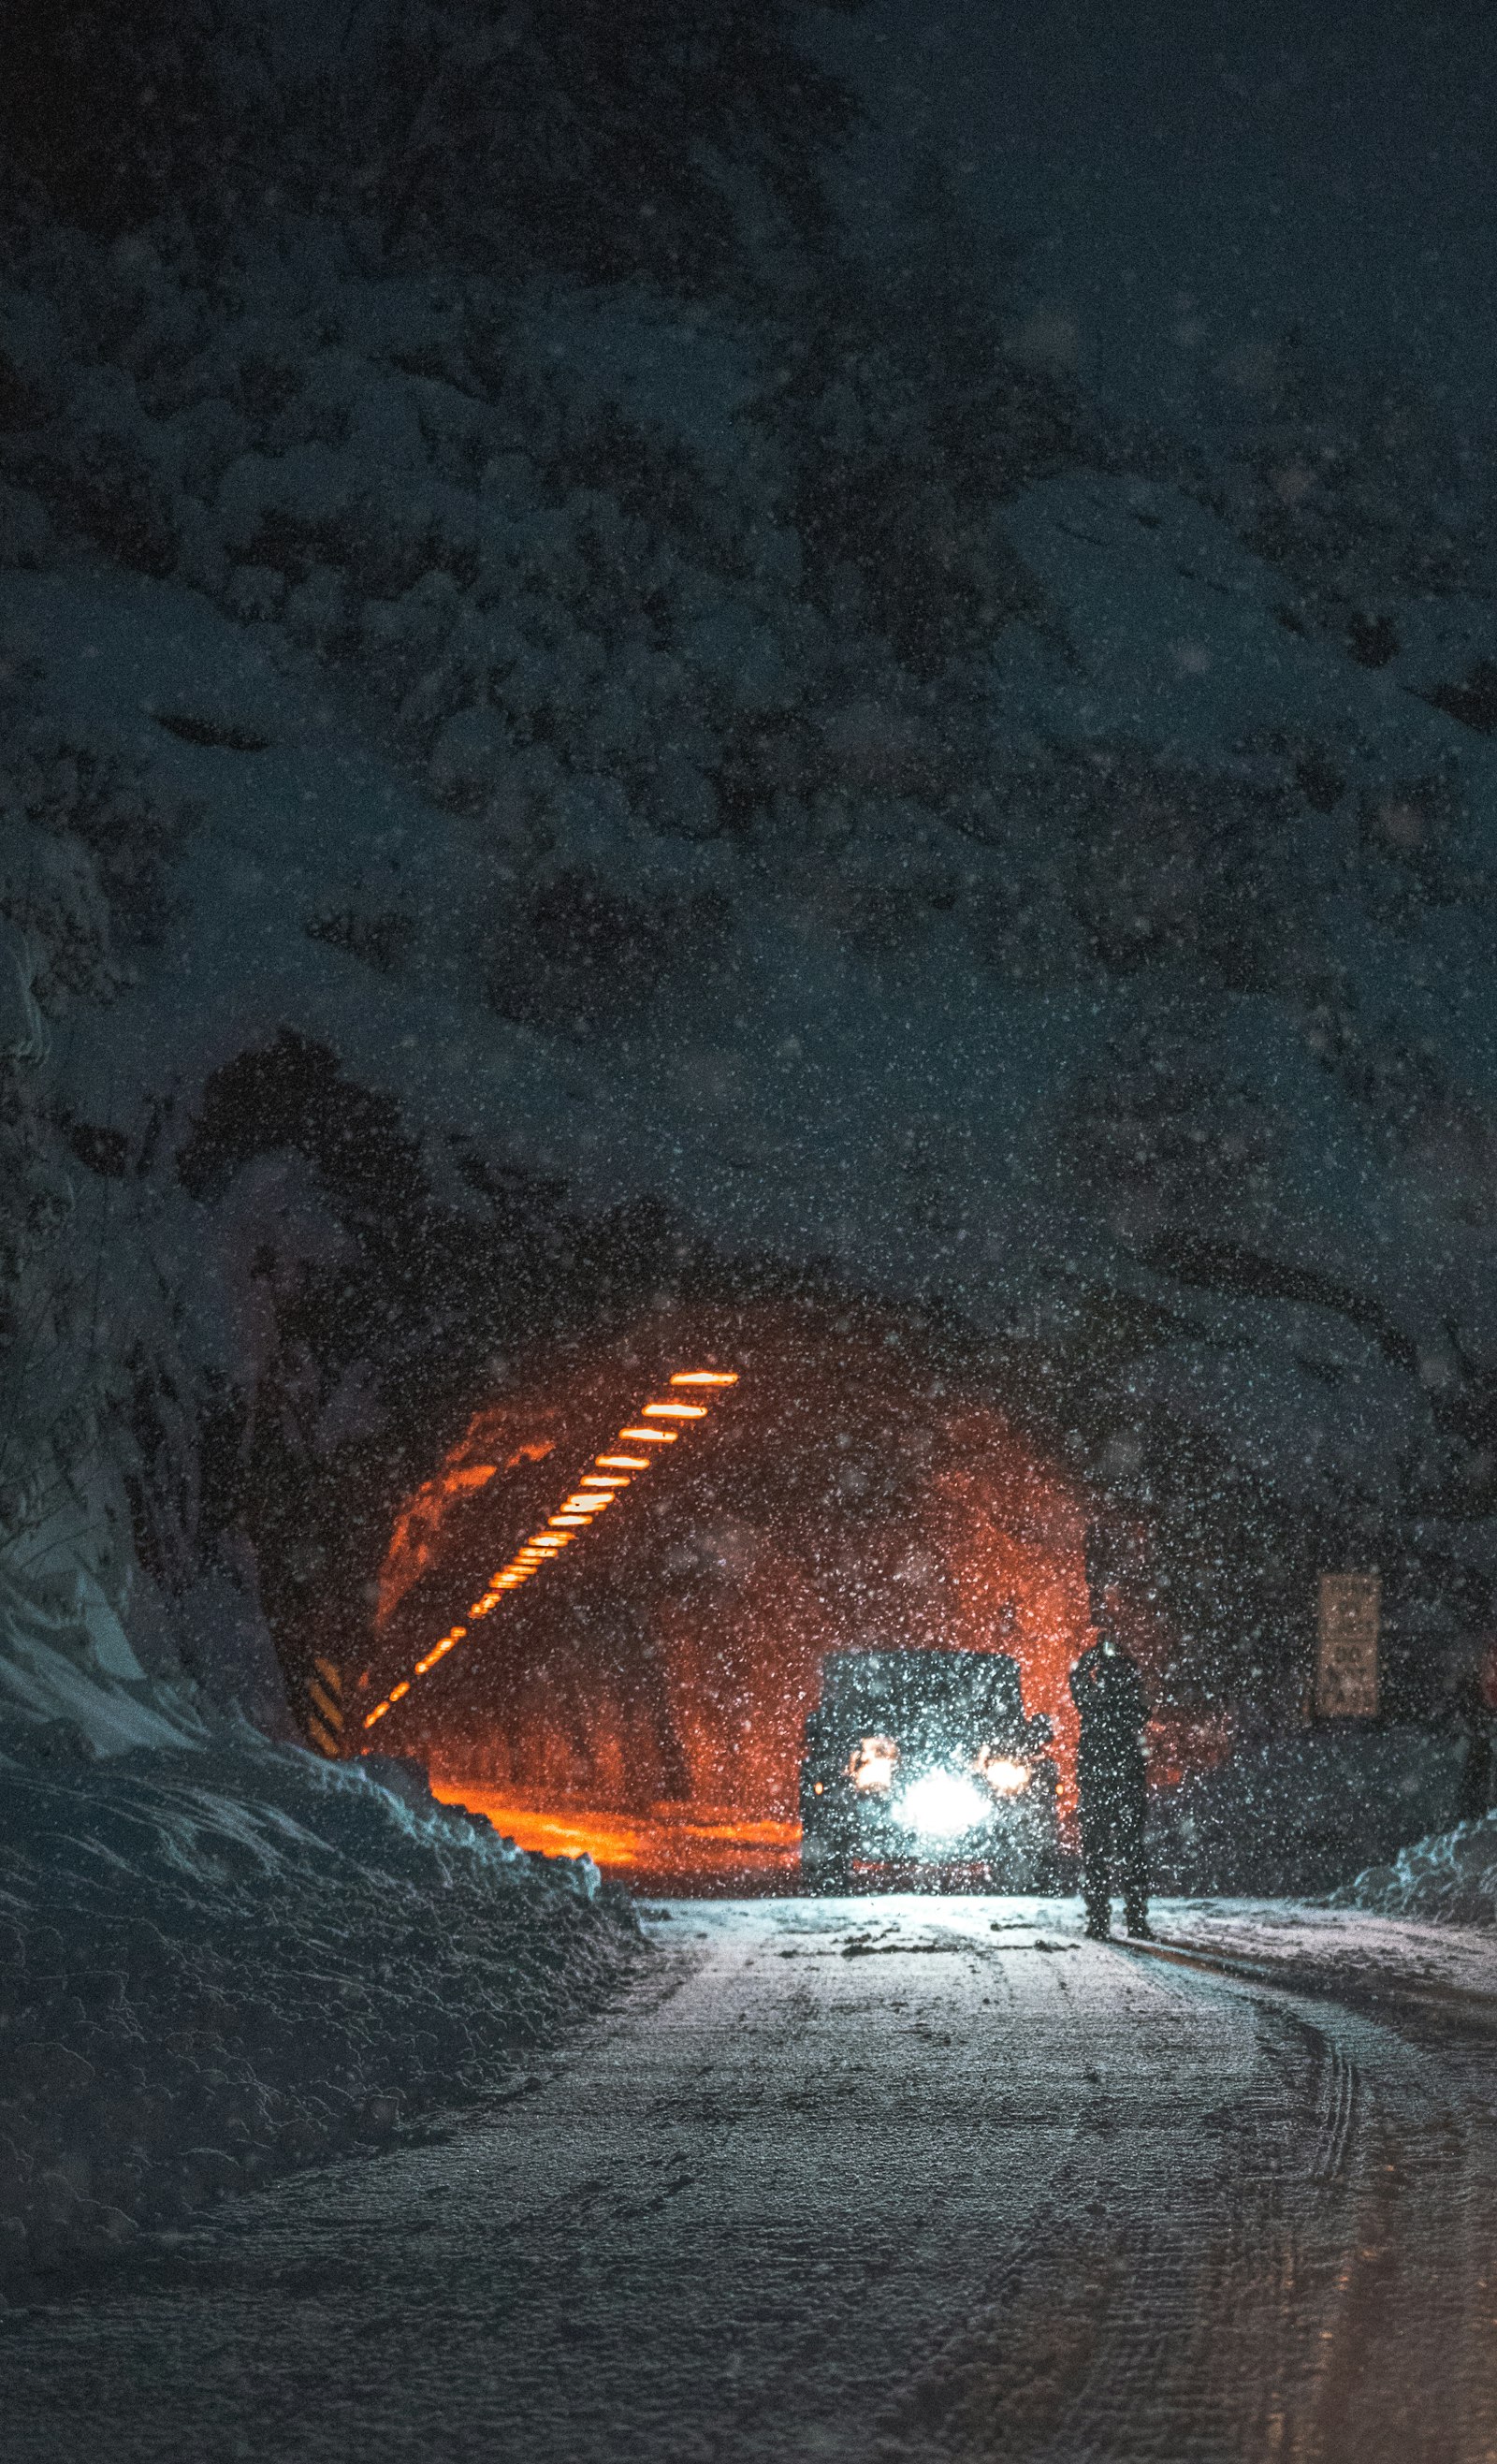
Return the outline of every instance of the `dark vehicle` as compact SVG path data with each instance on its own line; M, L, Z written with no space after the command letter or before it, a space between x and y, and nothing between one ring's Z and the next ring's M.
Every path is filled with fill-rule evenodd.
M936 1868L949 1881L964 1868L972 1887L1038 1894L1059 1888L1060 1861L1050 1724L1024 1713L1018 1662L1008 1655L974 1651L874 1650L835 1652L824 1660L822 1701L808 1717L801 1782L802 1874L808 1888L825 1893L848 1889L858 1873L912 1874Z

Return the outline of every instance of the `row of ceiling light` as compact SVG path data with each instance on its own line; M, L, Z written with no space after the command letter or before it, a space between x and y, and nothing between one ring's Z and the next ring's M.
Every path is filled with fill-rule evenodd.
M428 1674L468 1636L472 1624L489 1616L508 1594L518 1590L553 1561L658 1458L654 1453L600 1453L542 1529L532 1533L514 1556L489 1578L488 1586L468 1611L468 1624L454 1624L363 1719L364 1730L371 1728L409 1693L413 1681ZM618 1442L652 1450L675 1442L685 1428L707 1418L707 1401L687 1399L681 1391L673 1391L670 1399L648 1401L634 1421L619 1430ZM673 1373L669 1381L672 1390L689 1390L694 1395L736 1385L737 1373L695 1370Z

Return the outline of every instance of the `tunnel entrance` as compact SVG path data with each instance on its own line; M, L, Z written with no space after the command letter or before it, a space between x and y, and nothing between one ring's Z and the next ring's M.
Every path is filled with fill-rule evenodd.
M1073 1806L1074 1726L1066 1677L1090 1630L1085 1549L1090 1506L1078 1486L992 1397L902 1322L878 1310L764 1305L650 1316L595 1349L567 1352L523 1389L476 1411L461 1441L401 1513L383 1567L371 1656L353 1694L353 1733L364 1749L421 1755L439 1794L485 1813L524 1846L593 1857L637 1888L715 1892L797 1886L797 1793L803 1732L826 1652L840 1647L1010 1649L1021 1663L1025 1710L1052 1719L1064 1815Z

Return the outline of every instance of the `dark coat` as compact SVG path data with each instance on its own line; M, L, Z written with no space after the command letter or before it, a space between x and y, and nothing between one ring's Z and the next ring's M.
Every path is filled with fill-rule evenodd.
M1077 1779L1084 1792L1090 1782L1142 1787L1145 1768L1142 1732L1149 1712L1137 1665L1121 1648L1108 1654L1098 1642L1082 1655L1070 1672L1069 1686L1080 1723L1077 1757Z

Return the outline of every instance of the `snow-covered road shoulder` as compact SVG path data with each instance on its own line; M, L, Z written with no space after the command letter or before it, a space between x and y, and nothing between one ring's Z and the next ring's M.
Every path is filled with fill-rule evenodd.
M1386 1915L1362 1907L1285 1902L1219 1900L1161 1903L1154 1920L1161 1949L1174 1949L1274 1975L1286 1985L1392 1997L1434 1993L1488 2002L1497 2017L1497 1934L1451 1925Z

